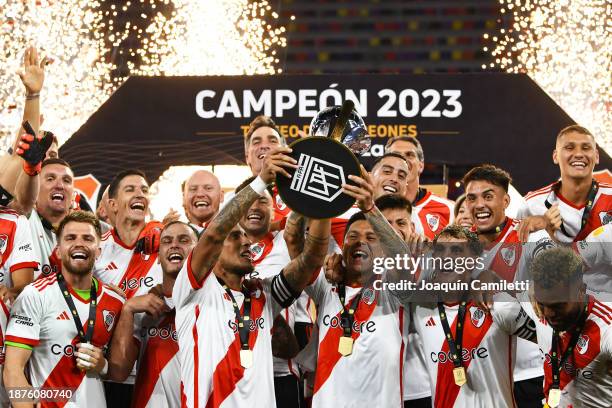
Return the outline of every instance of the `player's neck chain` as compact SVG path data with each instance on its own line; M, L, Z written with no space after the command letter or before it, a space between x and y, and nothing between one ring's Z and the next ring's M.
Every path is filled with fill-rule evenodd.
M557 407L560 402L561 393L560 386L560 369L565 366L567 360L571 355L573 358L573 352L579 338L583 330L586 319L588 315L588 298L586 303L578 320L576 325L567 332L571 332L571 338L565 351L563 352L559 351L560 343L559 332L553 329L551 352L551 363L553 380L549 392L547 400L547 406L553 408ZM559 360L559 356L561 356L560 362Z
M506 226L508 222L508 218L504 216L504 221L500 224L488 230L479 232L479 234L487 235L488 234L498 234L502 232Z
M346 297L346 286L341 283L338 287L338 294L342 308L341 319L341 326L343 330L343 334L339 340L338 351L343 357L352 354L354 340L352 336L354 320L354 316L359 304L363 291L363 287L354 297L348 306L345 305Z
M95 325L97 302L97 293L94 279L92 278L90 293L89 311L89 315L87 323L87 330L85 333L77 310L62 273L57 273L57 282L59 286L66 303L70 310L76 327L79 338L81 343L87 343L91 344Z
M438 302L438 309L442 327L445 334L445 339L449 347L450 354L454 365L453 374L455 384L460 387L467 382L465 366L463 368L462 353L462 342L465 318L467 306L467 302L464 300L459 305L456 327L456 335L454 339L448 321L447 314L443 302Z
M249 346L250 331L249 329L250 323L251 303L251 295L244 289L240 290L244 294L243 313L241 313L232 291L225 283L222 279L217 277L218 280L229 297L232 303L238 328L238 332L241 345L240 356L240 363L242 367L246 369L251 367L253 364L253 353Z

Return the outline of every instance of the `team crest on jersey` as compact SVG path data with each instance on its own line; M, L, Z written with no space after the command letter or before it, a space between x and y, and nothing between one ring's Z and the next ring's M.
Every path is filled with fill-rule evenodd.
M600 220L602 225L606 225L612 223L612 211L603 211L599 213Z
M473 306L471 306L469 310L472 324L477 328L480 328L483 324L485 320L485 312L481 309L477 307Z
M431 230L431 231L435 232L438 228L440 224L440 219L439 215L435 214L426 214L426 220L428 225Z
M8 236L5 234L0 234L0 253L4 253L7 247L8 243Z
M102 313L103 317L103 321L105 326L108 332L109 331L110 332L114 325L115 319L115 313L111 311L105 310L104 309Z
M513 244L512 246L501 248L500 253L504 262L510 267L513 266L514 263L516 259L516 252L515 247Z
M578 352L582 355L585 354L588 348L589 344L589 337L586 335L581 335L576 344L576 348Z
M363 291L361 300L368 305L371 305L375 300L375 293L373 289L372 288L368 288Z
M265 243L261 242L254 244L250 247L250 251L252 259L252 261L258 261L261 256L264 252L265 247Z
M283 201L281 197L277 194L275 198L276 205L278 209L282 211L285 209L286 209L286 205Z

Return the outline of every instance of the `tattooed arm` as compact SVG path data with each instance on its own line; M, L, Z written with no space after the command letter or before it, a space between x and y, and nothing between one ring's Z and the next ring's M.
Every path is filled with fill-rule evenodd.
M290 259L294 259L302 253L304 248L305 238L306 218L292 210L287 219L283 237L287 245Z
M260 174L251 184L243 189L227 204L223 208L213 220L200 238L192 253L191 266L195 278L200 282L216 262L220 254L225 240L242 216L259 196L264 193L266 186L272 182L278 173L288 176L285 168L294 168L296 161L285 154L291 152L290 148L280 147L271 151L266 157Z

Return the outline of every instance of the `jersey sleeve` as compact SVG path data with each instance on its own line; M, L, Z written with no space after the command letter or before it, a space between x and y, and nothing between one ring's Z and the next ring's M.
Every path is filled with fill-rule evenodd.
M31 285L27 285L17 298L11 310L6 336L6 341L15 343L24 344L33 347L38 346L40 339L40 324L43 316L44 310L43 300L38 289Z
M495 323L504 331L510 335L515 335L521 338L531 341L535 341L536 337L536 330L535 323L528 315L522 307L520 302L515 298L506 293L499 293L494 296L494 304L492 312L492 316Z
M608 265L612 264L612 224L608 224L600 227L591 232L584 240L576 242L574 245L576 252L581 256L585 263L590 268L604 264Z
M609 325L608 328L604 334L603 334L601 342L601 350L603 355L607 356L607 360L612 363L612 329Z
M204 275L199 282L192 269L191 261L192 259L192 253L190 253L181 270L178 275L173 288L172 299L177 309L183 306L197 293L201 293L200 289L204 286L205 282L214 275L212 272L212 268Z
M27 220L23 215L18 217L13 244L13 248L6 263L11 273L24 268L30 268L37 269L38 265L37 258L34 250L29 222Z
M292 289L284 275L281 270L281 272L274 276L261 280L264 292L267 298L273 298L272 302L266 303L271 305L273 316L276 316L282 309L290 307L299 297L301 293L298 293Z
M137 313L134 315L133 322L133 336L135 340L137 340L139 344L142 344L142 342L144 338L144 334L142 330L146 315L145 313Z
M317 306L321 304L323 300L324 296L327 291L332 285L326 280L325 275L323 268L313 274L313 281L305 288L305 292L312 298Z

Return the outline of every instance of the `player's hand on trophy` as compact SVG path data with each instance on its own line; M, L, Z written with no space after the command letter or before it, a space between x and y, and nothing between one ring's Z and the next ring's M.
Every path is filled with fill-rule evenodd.
M350 180L358 185L343 184L342 188L344 193L356 199L357 200L357 204L360 210L366 212L370 211L374 206L374 184L371 177L362 165L360 165L361 171L361 177L350 175L348 176Z
M269 151L265 156L262 168L258 176L267 184L272 183L275 179L277 174L281 174L288 178L292 178L287 169L297 169L297 161L288 155L292 152L292 149L283 146L279 146Z

